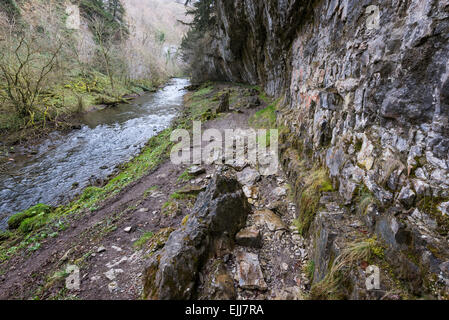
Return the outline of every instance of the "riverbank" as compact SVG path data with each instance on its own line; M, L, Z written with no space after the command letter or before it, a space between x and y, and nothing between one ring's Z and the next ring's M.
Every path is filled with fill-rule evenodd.
M131 299L173 297L179 286L191 285L181 272L188 266L195 281L194 292L187 292L184 298L205 299L324 299L342 294L347 288L344 284L329 276L315 283L315 266L318 262L313 241L304 230L304 219L309 217L296 201L297 196L282 168L267 176L262 173L264 167L247 163L223 166L220 161L199 166L175 165L168 159L171 147L170 135L174 129L191 129L193 120L202 120L202 130L215 129L223 134L226 129L272 128L282 101L269 98L257 88L225 83L207 83L185 96L182 113L172 126L151 139L139 155L121 167L121 172L107 182L104 187L87 187L81 196L68 205L55 208L40 206L14 217L14 229L0 235L0 299ZM384 248L372 233L357 229L361 222L352 216L350 222L344 221L347 248L336 260L335 268L340 268L341 260L352 270L359 268L358 262L382 265L382 284L386 299L409 298L400 281L396 281L384 259ZM313 166L297 159L303 167L296 182L305 188L300 198L310 204L310 210L335 214L347 209L338 205L341 200L330 185L327 170ZM195 256L199 251L190 249L189 243L209 225L196 230L212 216L241 210L242 206L250 210L246 218L238 223L232 219L221 220L216 227L226 229L228 225L241 231L231 239L217 239L206 256ZM173 279L156 274L167 272L162 266L153 268L155 261L168 258L163 254L180 251L171 265L174 269L173 280L166 284L156 283L154 279ZM285 133L281 127L281 149L289 144L284 138ZM185 266L184 257L190 261L206 260L202 263ZM69 279L79 279L79 286L66 286ZM179 235L189 231L193 237L184 236L178 244ZM210 239L200 237L198 245L208 247L203 241ZM229 99L229 108L223 107L226 95ZM203 141L201 147L203 153L209 141ZM207 200L211 195L222 204ZM200 213L208 212L205 221ZM178 237L168 238L175 231ZM224 189L222 179L228 179ZM233 194L234 185L240 190ZM332 269L337 274L343 269ZM318 228L314 222L310 228Z
M117 166L138 154L148 139L169 126L171 122L178 114L184 93L183 89L189 82L185 79L173 79L162 88L155 93L146 94L133 100L130 104L122 104L112 108L107 108L84 114L80 120L81 124L78 130L67 133L54 132L33 149L17 149L13 160L5 166L5 172L0 172L0 213L13 213L21 211L37 203L45 203L53 206L65 203L88 186L100 187L111 177L117 173ZM0 219L0 229L4 226Z
M113 177L102 187L89 187L75 200L68 205L41 212L36 211L34 216L28 218L19 223L18 230L4 232L1 236L0 257L0 273L1 277L0 284L5 297L16 297L29 298L35 295L39 298L50 298L63 289L61 277L54 281L52 273L64 274L59 261L62 256L64 262L70 260L81 266L98 249L92 249L102 241L108 246L116 240L104 241L116 237L123 238L121 224L128 219L136 219L133 227L137 233L126 237L128 249L134 250L133 241L167 225L175 227L183 217L168 218L165 222L166 211L178 211L178 205L170 205L170 198L188 176L183 175L186 168L177 167L167 161L171 145L170 132L176 128L190 128L193 120L207 121L216 117L213 110L219 104L218 97L227 85L205 85L196 92L188 94L185 98L185 106L180 117L173 123L172 127L151 138L139 155L129 162L120 166L120 173ZM161 198L148 205L144 202L155 189L162 194ZM158 211L157 219L162 222L151 226L153 231L142 227L149 225L153 211ZM191 206L188 202L179 207L186 210ZM232 103L238 103L237 99L231 99ZM184 200L193 198L180 196ZM33 274L38 274L37 278L30 277ZM45 291L39 284L44 283Z
M41 118L30 119L28 118L20 119L4 109L0 118L0 161L5 158L8 158L11 152L18 146L28 146L37 145L52 132L57 131L66 133L74 129L78 129L81 124L81 118L84 114L125 103L129 103L135 98L149 92L155 92L166 84L170 79L161 79L156 81L144 80L126 85L117 82L113 92L108 88L106 76L99 73L94 73L92 77L84 78L79 77L74 79L69 83L54 87L52 91L45 94L49 98L45 101L50 107L50 113Z

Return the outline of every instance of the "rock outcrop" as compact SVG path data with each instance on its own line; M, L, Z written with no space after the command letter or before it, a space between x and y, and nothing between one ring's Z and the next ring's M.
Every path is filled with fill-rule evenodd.
M449 217L448 213L449 185L449 2L445 0L398 0L376 1L334 0L321 1L281 0L216 0L218 26L200 69L206 78L262 84L267 93L283 98L278 114L278 124L281 129L281 160L292 184L300 194L302 185L298 164L301 159L308 163L322 164L329 172L333 187L338 191L341 205L346 205L350 212L336 215L342 220L349 219L351 210L360 216L367 229L387 245L385 258L399 279L410 285L410 291L417 295L431 294L437 297L449 295ZM372 198L366 210L358 210L363 198ZM322 277L319 261L315 261L318 274ZM325 235L323 228L333 223L326 223L318 230ZM311 257L320 248L313 247Z
M153 256L146 267L144 274L144 297L148 299L173 300L180 300L196 298L202 294L196 290L199 280L199 273L212 256L217 262L232 247L236 233L245 225L247 217L251 209L239 183L231 171L220 171L209 185L206 191L200 194L193 210L187 221L182 227L171 234L163 249ZM222 266L214 263L213 272L210 276L223 280L223 285L217 284L217 288L208 287L207 297L232 298L233 283L228 285L230 277L226 275Z

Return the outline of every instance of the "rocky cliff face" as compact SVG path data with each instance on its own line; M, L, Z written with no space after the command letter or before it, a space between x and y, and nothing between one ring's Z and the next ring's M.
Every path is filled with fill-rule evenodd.
M211 37L210 47L198 70L204 78L223 79L254 84L261 83L269 94L282 97L282 106L278 111L278 123L282 130L281 139L284 143L280 151L283 165L296 189L299 203L302 182L298 179L299 159L306 161L310 167L319 163L328 170L339 198L338 203L346 209L335 222L329 223L329 212L325 210L317 215L310 235L312 256L320 256L316 268L324 271L332 259L322 254L322 248L331 248L340 236L337 225L358 214L368 230L384 242L387 248L385 258L400 280L405 280L414 294L432 293L437 296L448 294L449 278L449 70L449 2L445 0L398 0L376 1L337 0L315 1L285 0L217 0L218 30ZM371 201L360 211L361 199L371 197Z

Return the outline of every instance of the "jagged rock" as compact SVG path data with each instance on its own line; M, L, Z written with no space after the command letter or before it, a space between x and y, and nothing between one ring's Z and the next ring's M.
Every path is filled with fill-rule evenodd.
M230 97L229 92L225 92L220 96L219 105L216 111L218 113L225 113L230 111L229 100Z
M284 223L280 217L276 215L273 211L269 210L261 210L263 211L258 211L254 212L253 217L256 224L257 225L262 226L266 226L269 230L273 232L281 230L288 230L288 228Z
M253 227L249 227L244 229L237 233L236 238L236 242L237 244L242 246L249 247L260 248L262 245L262 237L260 232L257 228Z
M393 198L393 195L388 191L380 187L374 180L372 176L368 175L364 178L364 182L366 186L375 196L382 204L386 204L390 203Z
M414 221L415 222L420 226L426 228L436 229L438 225L436 221L430 218L428 214L421 212L418 208L413 211L413 212L411 216L409 216L409 219Z
M269 209L274 212L280 216L285 216L288 212L288 204L284 201L275 201L268 206L268 210Z
M256 186L243 186L243 190L246 197L250 199L257 199L258 197L259 192L259 188Z
M252 109L252 108L256 108L261 105L261 101L260 101L259 97L255 96L253 96L248 99L247 108Z
M205 80L209 78L252 83L260 83L267 94L282 98L276 113L277 122L283 129L280 135L280 150L281 162L296 196L300 196L303 186L304 162L308 168L325 163L341 198L337 204L357 208L361 193L367 188L381 203L369 205L363 218L369 230L375 231L379 238L388 244L386 259L401 276L401 280L409 281L423 293L427 290L436 296L442 297L432 282L425 290L422 285L433 281L421 281L425 274L431 279L439 279L439 274L434 267L449 259L446 251L429 254L429 238L444 242L423 209L411 214L393 201L394 197L409 209L429 197L447 200L449 180L449 133L447 126L449 115L449 75L445 67L449 57L449 45L447 17L447 1L402 1L400 6L392 5L378 6L381 13L380 23L366 24L369 16L366 2L360 1L257 1L253 0L241 1L215 0L217 28L210 38L204 59L197 59L193 77ZM339 227L351 219L350 215L337 213L324 207L332 219L325 224L328 240L318 242L339 243L329 240L334 235L338 238L348 230ZM396 169L388 159L406 160L406 170ZM362 297L363 284L353 287L358 292L350 297ZM312 238L326 235L321 230L313 229ZM447 208L439 206L444 217L438 216L439 223L446 218ZM318 245L312 255L321 250ZM413 255L413 259L408 259L406 254ZM431 219L439 212L432 212Z
M249 167L247 167L242 171L237 173L236 175L239 182L244 186L252 186L257 182L260 180L260 176L259 172Z
M449 202L445 202L441 203L438 207L438 208L444 216L445 215L449 215Z
M343 165L346 160L346 156L344 152L343 152L341 148L329 148L326 154L326 164L329 169L330 173L330 175L334 177L335 176L339 175Z
M104 273L104 274L107 279L111 281L114 281L116 279L117 275L124 272L122 269L111 269Z
M287 189L283 187L278 187L273 190L273 195L277 197L278 198L287 196Z
M250 253L239 251L236 256L237 266L237 275L239 287L243 289L254 290L259 290L263 291L268 289L260 266L259 259L257 254Z
M404 186L406 187L403 187L398 197L398 200L408 208L410 208L414 203L416 196L416 195L413 191L409 186Z
M202 282L202 287L200 287L199 300L235 300L237 296L236 290L234 285L234 281L232 277L228 271L223 261L220 259L218 260L211 260L210 265L205 267L205 278Z
M196 176L200 175L206 172L206 169L202 167L198 166L193 166L189 168L188 167L187 173L191 175Z
M370 170L373 166L374 162L373 151L374 153L374 146L371 142L366 135L363 135L363 143L360 151L358 154L357 158L358 164L365 168L366 170Z
M158 253L152 256L144 272L144 297L148 299L191 299L194 294L193 290L198 277L199 269L208 258L210 249L216 247L216 243L227 243L233 240L236 234L245 224L246 218L250 211L249 205L240 185L232 172L222 170L213 178L206 191L200 194L191 214L185 225L171 234L163 249Z
M430 196L430 188L429 184L425 183L425 182L418 179L413 179L412 181L414 189L415 190L418 197L429 196Z
M177 193L181 194L192 195L197 195L202 192L205 191L206 187L197 185L187 185L177 191Z

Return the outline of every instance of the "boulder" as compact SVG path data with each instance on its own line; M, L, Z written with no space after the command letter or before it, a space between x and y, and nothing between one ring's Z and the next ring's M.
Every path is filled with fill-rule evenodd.
M152 257L147 263L144 272L144 295L145 299L179 300L195 298L193 290L198 280L198 276L201 266L205 264L217 242L228 242L233 240L236 234L245 224L250 207L240 185L232 171L220 170L204 192L200 194L188 220L182 227L171 234L163 249Z
M260 231L257 228L253 227L247 227L249 228L242 229L236 236L236 242L237 244L242 246L249 247L260 248L262 245L262 239Z
M244 252L237 252L237 274L239 286L243 289L254 290L259 290L263 291L267 290L267 286L260 266L259 259L257 254Z

